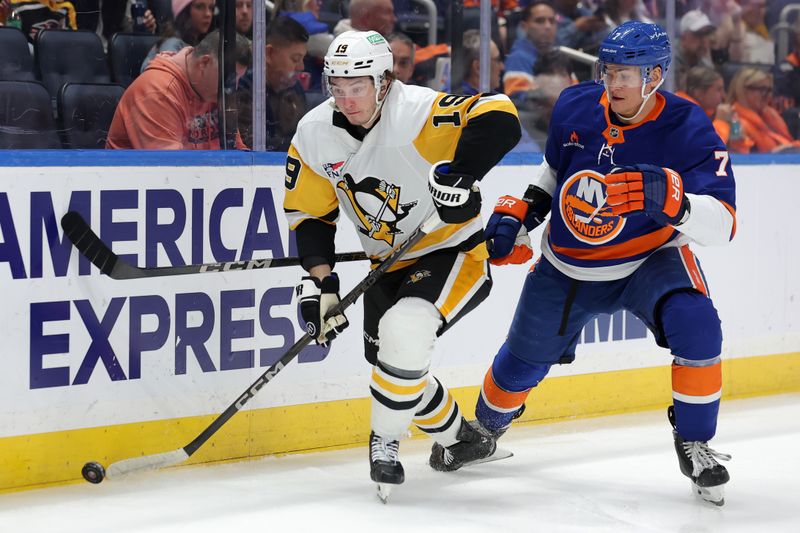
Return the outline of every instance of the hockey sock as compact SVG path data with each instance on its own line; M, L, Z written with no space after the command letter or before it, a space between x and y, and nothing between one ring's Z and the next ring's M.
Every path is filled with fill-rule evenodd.
M376 434L390 440L400 440L406 433L425 391L428 384L427 371L407 371L391 368L379 361L373 370L370 391L372 396L371 427Z
M476 407L476 417L483 427L491 431L497 431L508 427L519 409L524 403L531 389L537 385L548 373L550 365L530 363L514 356L504 343L499 351L485 377Z
M447 388L442 385L435 377L429 376L428 385L413 421L419 429L428 434L441 445L446 447L458 442L457 435L459 430L462 417L460 408Z
M721 334L720 321L711 301L707 296L696 292L679 292L668 297L661 309L662 326L674 359L672 366L672 383L676 428L679 435L687 441L709 441L715 434L722 384L721 364L719 355L721 350Z

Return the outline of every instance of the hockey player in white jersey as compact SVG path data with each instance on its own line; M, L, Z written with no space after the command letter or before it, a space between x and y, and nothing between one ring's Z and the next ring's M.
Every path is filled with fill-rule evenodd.
M343 314L324 320L325 313L338 302L339 281L334 272L334 236L341 209L356 226L364 251L378 263L436 211L444 224L423 238L364 295L365 357L373 367L370 386L371 403L370 472L384 501L391 486L404 482L404 471L398 456L399 442L412 422L436 441L429 464L436 470L450 471L495 453L495 439L477 431L465 421L451 393L429 371L435 339L487 297L491 285L480 215L481 196L476 184L519 141L521 131L515 107L505 95L449 95L426 88L405 85L394 79L392 51L380 33L347 31L334 39L325 58L323 83L331 98L308 113L300 122L287 155L284 208L291 227L296 233L299 254L308 273L297 287L302 317L319 343L328 343L349 324ZM459 202L446 201L450 197L461 197Z

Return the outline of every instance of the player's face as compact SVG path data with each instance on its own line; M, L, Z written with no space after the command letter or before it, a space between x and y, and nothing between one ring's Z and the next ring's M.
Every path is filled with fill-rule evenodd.
M641 69L637 66L612 65L604 66L601 74L603 82L607 90L611 110L619 115L629 116L637 113L643 101L642 92L642 76ZM648 83L646 87L646 93L651 92L660 78L660 69L656 69L653 82Z
M334 98L337 106L351 124L360 126L365 124L371 119L376 107L375 88L371 77L366 76L355 78L344 78L336 77L330 78L330 93Z

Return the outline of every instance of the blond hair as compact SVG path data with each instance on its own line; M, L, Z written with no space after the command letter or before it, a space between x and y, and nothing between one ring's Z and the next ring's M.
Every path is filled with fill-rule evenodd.
M746 86L755 84L765 80L772 82L772 77L770 73L760 69L749 67L745 67L738 71L732 80L729 87L727 97L728 103L745 102L745 90Z

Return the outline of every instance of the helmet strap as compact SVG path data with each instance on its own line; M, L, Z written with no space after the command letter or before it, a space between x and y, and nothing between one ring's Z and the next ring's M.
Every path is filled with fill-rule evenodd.
M634 122L644 109L648 101L657 91L664 82L664 78L662 77L650 93L645 94L647 83L647 78L642 78L641 93L643 100L639 108L635 114L631 116L625 116L617 112L614 112L620 120L627 123ZM608 88L606 87L606 91L609 95Z
M382 89L381 85L383 80L386 79L384 75L380 77L380 81L376 81L376 93L375 98L376 106L374 111L369 120L361 126L369 130L374 124L381 111L383 105L387 98L392 86L392 82L390 79L386 87L386 93L381 99L380 95Z

